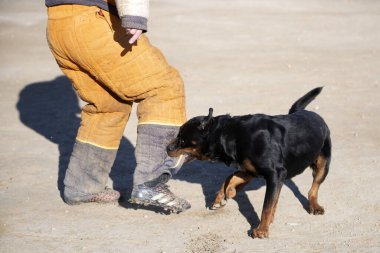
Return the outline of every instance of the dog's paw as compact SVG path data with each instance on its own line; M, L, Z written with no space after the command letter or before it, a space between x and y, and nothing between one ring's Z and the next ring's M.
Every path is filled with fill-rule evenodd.
M258 228L253 230L251 236L254 238L261 238L259 239L268 238L269 236L269 231L266 229L262 229Z
M315 215L323 215L325 212L324 208L318 204L310 204L309 207L309 213Z
M228 187L226 190L226 198L229 199L234 198L236 195L236 189L232 187Z
M224 198L219 201L215 201L211 207L212 210L216 210L222 208L227 204L227 200L225 200Z

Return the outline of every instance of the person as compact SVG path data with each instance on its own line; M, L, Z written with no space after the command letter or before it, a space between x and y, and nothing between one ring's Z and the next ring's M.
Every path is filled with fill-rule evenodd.
M175 158L167 157L166 146L177 134L180 126L186 121L184 87L183 82L177 70L168 64L160 50L151 44L146 35L149 10L149 0L45 0L48 15L47 32L47 40L51 51L61 70L71 81L79 97L87 103L81 110L81 122L65 176L63 198L66 203L71 205L92 202L103 203L114 202L119 199L120 193L105 186L133 105L138 103L137 112L138 121L135 154L137 164L133 177L133 186L130 203L158 206L168 210L180 212L190 208L190 203L171 192L167 184L172 175L178 171L186 157Z

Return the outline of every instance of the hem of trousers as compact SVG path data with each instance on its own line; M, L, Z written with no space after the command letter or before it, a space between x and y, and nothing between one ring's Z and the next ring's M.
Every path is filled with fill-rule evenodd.
M112 150L116 150L119 148L117 147L109 147L97 144L93 142L84 140L79 138L76 138L76 140L82 143L90 144L91 145L104 149Z
M168 123L164 122L152 121L141 121L143 122L138 122L137 126L138 125L149 125L147 124L155 125L170 126L182 126L183 123Z

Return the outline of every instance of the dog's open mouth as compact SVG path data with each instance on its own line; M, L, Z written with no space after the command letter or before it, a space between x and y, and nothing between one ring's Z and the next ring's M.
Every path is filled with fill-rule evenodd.
M185 156L185 163L198 159L199 160L204 160L202 156L197 152L196 153L196 149L191 148L179 149L172 149L168 148L167 152L170 157L178 157L182 155Z
M196 158L194 154L191 152L185 149L179 149L169 150L169 148L167 152L170 157L178 157L182 155L186 156L187 157L192 157Z
M194 156L195 155L189 152L185 152L180 150L174 150L172 151L168 151L168 156L173 157L179 157L183 156L184 158L184 162L182 163L188 163L194 160L198 159L198 157Z
M186 156L186 162L188 162L194 160L210 160L210 158L209 157L204 155L201 151L201 147L197 146L187 147L178 147L177 143L177 139L167 146L167 154L171 157L178 157L182 155Z

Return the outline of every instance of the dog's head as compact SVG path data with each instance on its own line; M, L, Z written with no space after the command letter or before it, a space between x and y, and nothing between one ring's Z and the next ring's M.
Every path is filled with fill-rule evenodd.
M177 136L167 147L167 151L169 156L173 157L177 157L183 154L189 155L188 161L190 159L207 160L209 159L203 151L204 143L208 134L210 124L213 119L212 112L213 114L213 109L210 107L208 116L201 116L195 117L191 119L181 126L179 132Z

